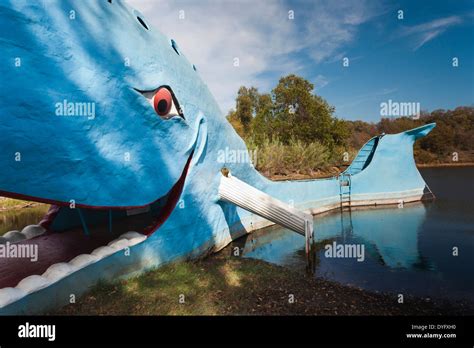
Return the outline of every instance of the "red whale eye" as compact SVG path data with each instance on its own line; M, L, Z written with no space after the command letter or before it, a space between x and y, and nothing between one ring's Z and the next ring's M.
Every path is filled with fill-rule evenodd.
M155 110L157 114L163 117L167 117L173 105L173 99L171 93L167 88L163 87L159 89L158 89L155 94L153 98L153 105Z

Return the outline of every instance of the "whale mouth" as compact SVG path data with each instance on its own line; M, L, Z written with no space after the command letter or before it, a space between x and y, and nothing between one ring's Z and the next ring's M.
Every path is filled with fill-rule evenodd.
M20 231L10 231L0 237L0 309L16 301L29 294L42 289L87 266L111 255L129 248L144 241L159 229L171 214L178 204L194 154L199 160L202 144L198 144L202 119L198 119L195 136L190 148L186 152L190 154L179 178L171 188L167 194L144 206L122 207L110 207L77 205L71 208L67 202L57 202L0 191L0 195L9 197L52 204L47 214L39 224L27 226ZM178 101L170 86L162 86L151 91L135 90L149 101L164 121L175 117L185 119ZM157 101L157 95L171 104L164 111Z
M193 156L194 149L190 155L180 177L167 194L146 206L131 209L119 208L104 209L95 207L70 209L53 205L43 220L37 225L26 226L22 231L11 231L0 237L0 308L5 306L31 293L46 287L86 266L96 262L108 256L142 242L159 229L171 214L178 204ZM62 229L57 227L63 222L76 219L75 227Z

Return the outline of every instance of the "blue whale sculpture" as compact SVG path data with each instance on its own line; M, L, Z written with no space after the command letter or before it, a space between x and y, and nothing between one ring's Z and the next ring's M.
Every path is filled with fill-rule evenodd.
M0 244L14 250L16 246L38 247L37 262L8 258L0 259L0 314L37 313L68 303L72 294L79 295L100 280L133 275L174 260L199 257L222 248L234 239L271 223L261 217L219 199L218 190L224 166L244 182L284 202L293 202L296 208L315 214L339 207L348 196L350 205L390 204L422 199L426 186L416 167L413 157L413 142L434 128L432 124L398 134L375 137L364 146L348 169L341 176L319 180L273 182L260 175L250 163L219 161L221 150L247 151L245 144L226 119L193 64L186 59L176 42L167 38L149 25L142 14L121 1L92 1L50 0L35 2L23 0L4 0L0 5L0 52L6 63L0 65L2 92L0 99L0 195L52 204L49 214L37 225L27 226L21 231L11 231L0 238Z

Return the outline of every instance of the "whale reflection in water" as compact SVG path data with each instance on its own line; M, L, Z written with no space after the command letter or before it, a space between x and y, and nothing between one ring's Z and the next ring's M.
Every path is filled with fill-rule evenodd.
M314 221L316 246L316 275L320 275L326 265L332 262L343 263L354 266L358 262L356 257L343 259L330 259L325 256L325 246L334 244L341 245L363 245L365 252L364 262L371 267L382 267L392 269L431 269L432 267L420 253L418 245L418 230L424 222L426 215L426 209L424 203L413 203L400 208L375 209L363 208L340 214L339 211L321 215L316 215ZM262 259L276 264L293 266L299 268L305 268L304 248L303 237L277 226L250 235L245 239L234 243L243 247L243 257Z

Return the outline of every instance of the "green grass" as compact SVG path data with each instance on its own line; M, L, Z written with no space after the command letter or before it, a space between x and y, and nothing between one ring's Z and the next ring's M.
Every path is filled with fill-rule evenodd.
M50 314L63 315L296 315L420 315L472 313L472 308L448 304L428 303L422 299L406 296L404 304L398 304L396 294L378 294L320 279L316 279L285 268L257 260L226 256L221 253L199 261L191 262L180 262L149 271L140 276L126 280L98 284L92 290L76 300L76 303L68 305ZM184 303L180 303L180 295L184 295ZM290 296L294 296L294 302L289 302Z
M8 209L21 207L29 203L26 201L8 198L2 198L4 197L0 198L0 209Z
M257 170L270 177L277 175L287 175L300 174L312 176L324 175L327 174L330 168L344 165L348 165L355 156L358 151L351 151L345 154L343 147L334 148L332 151L322 144L318 142L313 142L306 144L299 140L291 140L287 145L277 140L263 139L262 143L257 145L252 139L247 139L247 145L250 151L256 150L256 161L255 165Z
M9 231L14 230L20 230L27 225L36 224L39 222L48 210L49 205L38 203L6 198L2 198L0 201L0 236Z
M219 260L211 266L207 261L183 262L167 265L134 278L111 283L100 283L78 303L69 305L60 310L59 314L101 314L174 315L205 315L236 314L240 311L251 312L247 305L242 306L241 299L255 288L257 278L278 278L278 274L269 274L267 265L261 262L249 263L242 263L237 259L230 259L225 262ZM180 302L182 296L184 294L184 303Z

